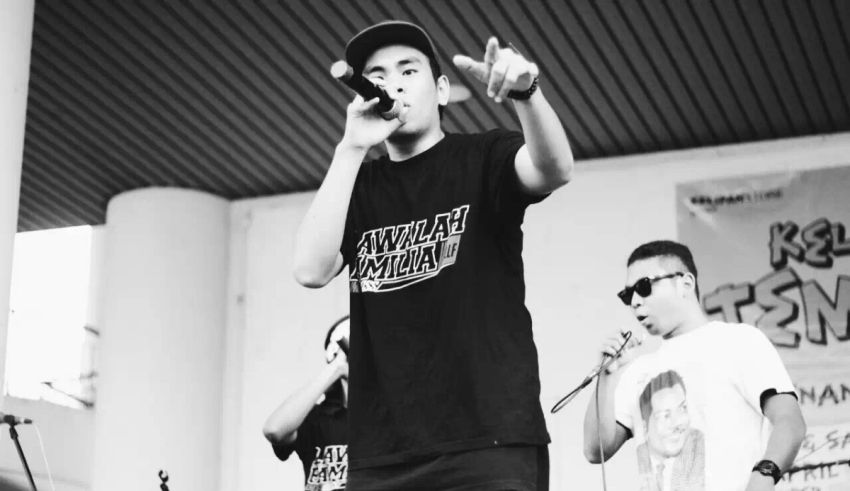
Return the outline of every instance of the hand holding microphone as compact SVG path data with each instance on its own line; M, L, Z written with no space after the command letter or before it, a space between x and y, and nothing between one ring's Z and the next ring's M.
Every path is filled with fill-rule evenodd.
M567 405L578 393L592 382L596 378L603 374L608 374L612 373L630 361L634 355L629 353L632 348L640 345L643 341L643 336L634 338L631 331L622 329L617 336L609 337L605 342L602 349L602 359L600 363L594 367L579 385L565 396L560 399L551 409L551 413L555 413Z
M376 85L360 74L354 72L353 68L344 61L340 60L332 65L330 71L332 76L346 85L362 97L366 101L370 101L378 97L378 101L375 107L383 119L390 120L397 118L401 113L402 106L400 102L390 97L384 89Z
M332 66L331 74L359 94L348 106L345 133L340 144L349 149L365 152L370 148L384 141L405 123L408 109L400 102L390 97L386 91L354 71L345 61L339 61Z
M618 335L607 338L604 342L601 350L603 358L602 365L602 371L606 374L611 374L627 364L635 357L632 349L641 345L644 339L644 334L634 336L631 331L625 329L621 329Z
M336 352L335 356L329 363L334 366L338 375L338 377L347 379L349 368L348 362L349 348L349 342L348 337L344 336L339 338L335 341L339 349Z

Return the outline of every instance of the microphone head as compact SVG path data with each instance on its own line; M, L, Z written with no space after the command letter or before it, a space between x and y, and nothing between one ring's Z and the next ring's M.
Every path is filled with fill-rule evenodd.
M339 60L331 65L330 71L331 75L335 78L343 81L348 80L352 77L354 73L353 69L345 60Z
M25 424L32 424L33 422L30 418L23 418L19 417L9 414L0 413L0 423L12 425Z

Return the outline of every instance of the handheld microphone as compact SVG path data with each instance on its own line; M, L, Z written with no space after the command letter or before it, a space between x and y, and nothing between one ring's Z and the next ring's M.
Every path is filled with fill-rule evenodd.
M367 101L375 98L379 98L377 108L382 118L389 120L395 119L399 114L401 110L401 106L400 102L390 97L385 90L379 87L360 74L355 74L353 69L348 63L343 60L339 60L332 65L330 71L332 76L346 85L360 95Z
M632 331L625 331L621 333L623 340L614 355L603 353L603 360L599 365L594 367L581 383L569 393L558 401L549 411L553 414L559 411L570 402L571 402L580 391L586 387L622 355L623 351L627 349L628 342L632 337Z
M0 413L0 424L18 425L19 424L31 424L34 422L30 419L20 417L9 414Z
M337 343L347 358L349 354L349 343L347 338L343 337L337 340Z

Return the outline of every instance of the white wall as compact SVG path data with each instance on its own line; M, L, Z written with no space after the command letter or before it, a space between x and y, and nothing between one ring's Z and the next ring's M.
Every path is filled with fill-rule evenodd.
M123 193L111 199L107 211L103 292L100 316L102 326L99 347L92 483L94 491L145 491L156 487L158 469L168 470L175 491L206 491L219 489L222 423L221 410L226 322L225 300L228 268L229 201L203 192L171 188L146 188Z
M584 162L578 165L574 182L527 212L525 256L528 303L534 321L535 337L540 357L543 403L551 436L552 490L601 488L599 468L586 463L581 452L583 414L591 393L588 389L557 415L547 415L553 403L583 378L597 360L596 350L603 337L622 326L640 329L613 293L623 287L625 258L634 247L651 239L676 238L675 183L686 181L850 164L850 134ZM287 394L309 378L322 365L322 339L328 324L347 311L347 284L338 278L326 289L310 290L298 286L290 275L293 233L312 197L312 193L234 202L231 218L231 288L229 294L228 373L226 386L224 450L223 490L257 490L297 489L302 475L296 459L279 464L260 434L263 420ZM628 445L607 465L609 489L628 489L636 476L632 447Z
M9 298L13 244L17 224L18 204L23 147L34 7L34 0L0 1L0 73L0 381L4 379L6 343L8 327ZM17 454L7 432L3 430L0 434L0 475L9 476L21 469L20 463L16 464ZM15 401L0 395L0 410L12 413Z
M93 411L60 406L48 402L27 400L3 395L3 412L25 417L34 420L36 426L25 425L17 427L21 444L38 489L50 490L46 466L38 441L37 426L43 441L44 451L52 476L57 491L83 491L91 489L94 417ZM0 475L29 489L22 465L9 435L8 427L0 425ZM98 283L103 264L104 227L92 227L92 249L90 275L93 283L90 292L92 305L96 304L101 289ZM99 325L96 315L96 309L90 308L87 317L87 324L98 329Z
M9 297L13 242L17 225L18 203L24 136L34 5L34 0L5 0L0 3L0 98L0 381L4 379L6 343L8 325ZM26 416L34 420L43 434L45 450L59 491L81 491L88 481L90 473L90 435L92 427L91 415L50 404L7 397L0 394L0 410L6 413ZM47 490L46 472L34 426L18 426L20 442L37 485ZM26 484L24 471L8 431L8 426L0 426L0 474L3 478Z

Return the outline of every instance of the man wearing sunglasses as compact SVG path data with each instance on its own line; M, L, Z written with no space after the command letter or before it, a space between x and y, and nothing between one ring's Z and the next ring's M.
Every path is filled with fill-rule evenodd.
M639 448L648 441L647 426L642 423L640 396L649 381L663 373L674 370L689 389L681 406L686 408L689 425L705 434L705 476L692 485L674 486L658 470L674 463L640 461L649 458L646 452L638 452L641 490L662 491L675 490L742 491L773 490L782 473L790 467L801 445L806 429L791 380L775 348L760 330L749 325L708 320L701 307L697 282L697 270L689 249L684 245L670 241L654 241L640 246L632 252L627 262L626 286L617 296L629 307L640 324L652 335L662 337L659 349L639 357L627 349L599 380L598 392L588 405L584 425L584 452L589 462L598 463L613 456L629 438L634 438ZM624 339L618 336L604 342L602 356L614 356Z

